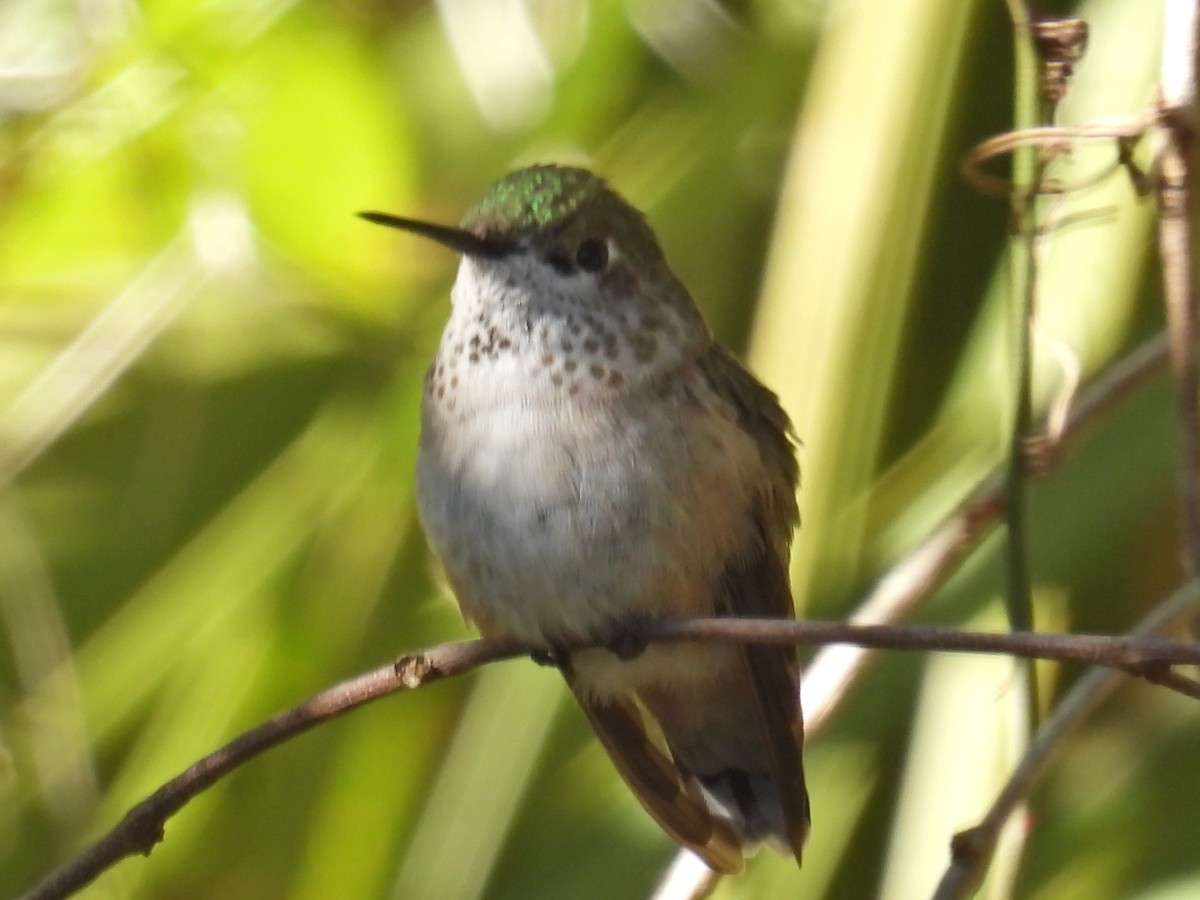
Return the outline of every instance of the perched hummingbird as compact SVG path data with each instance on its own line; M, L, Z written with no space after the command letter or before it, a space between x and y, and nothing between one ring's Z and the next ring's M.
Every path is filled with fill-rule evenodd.
M705 643L637 645L637 626L658 617L794 616L787 565L797 511L798 470L790 424L776 397L714 341L686 289L672 273L646 219L599 178L584 169L540 165L511 173L489 190L456 229L375 212L362 214L367 220L422 235L458 252L463 257L451 295L452 313L425 381L417 481L419 515L464 614L488 637L522 641L554 658L614 764L645 808L670 836L722 873L742 870L745 853L764 838L775 838L799 860L810 818L801 758L803 729L795 651L788 648ZM600 642L604 648L562 652L582 642ZM643 715L653 716L662 738L651 737Z

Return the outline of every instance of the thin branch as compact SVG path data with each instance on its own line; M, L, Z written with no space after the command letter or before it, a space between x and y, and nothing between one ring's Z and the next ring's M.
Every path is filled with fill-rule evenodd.
M1157 670L1174 665L1200 665L1200 643L1118 635L1058 634L1031 632L975 632L937 626L853 625L836 622L742 618L704 618L659 621L648 624L638 636L650 642L732 642L775 645L802 645L844 643L889 650L1000 654L1026 659L1042 659L1100 665L1159 682L1163 681Z
M1025 446L1033 431L1033 332L1041 257L1040 189L1048 179L1048 170L1058 152L1025 148L1013 155L1014 181L1027 186L1013 191L1009 199L1013 230L1008 257L1012 411L1009 426L1006 472L1005 532L1003 546L1006 573L1004 597L1009 626L1014 631L1026 632L1035 629L1029 551L1027 484L1030 468ZM1016 64L1014 105L1017 127L1052 126L1053 105L1040 92L1040 60L1034 40L1035 20L1024 1L1010 0ZM1036 671L1031 663L1014 662L1013 678L1022 688L1011 695L1022 739L1036 727L1038 715Z
M1170 353L1177 394L1180 448L1179 478L1187 567L1192 578L1200 577L1200 362L1197 357L1197 341L1200 334L1200 308L1197 303L1192 254L1192 211L1195 205L1191 187L1195 174L1197 30L1200 26L1195 0L1171 0L1166 8L1161 86L1163 119L1160 131L1158 196L1159 214L1159 246L1170 338Z
M1004 824L1015 809L1031 791L1063 743L1064 738L1084 721L1121 683L1121 676L1112 669L1096 669L1081 678L1055 708L1031 743L989 811L979 824L955 836L951 846L952 860L934 895L933 900L957 900L971 895L982 880ZM1163 632L1193 614L1200 597L1200 583L1192 580L1141 621L1127 640L1135 641L1143 637Z
M1015 632L1035 631L1028 501L1030 476L1036 473L1028 450L1033 440L1033 377L1035 336L1041 273L1056 219L1062 218L1063 194L1056 195L1053 210L1043 214L1046 188L1054 184L1050 173L1056 161L1070 149L1029 147L1013 153L1014 182L1028 187L1014 188L1008 200L1014 229L1009 255L1013 411L1008 445L1004 547L1006 574L1004 595L1009 627ZM1010 0L1016 59L1014 112L1017 127L1052 127L1072 69L1086 43L1087 25L1081 20L1036 17L1025 0ZM1010 722L1009 752L1014 759L1023 752L1040 721L1038 673L1031 659L1013 661L1012 681L1017 688L1009 694ZM1007 896L1024 847L1023 835L1005 845L1004 861L997 879L997 896ZM1053 441L1053 421L1039 442Z
M193 798L236 769L271 748L329 720L342 715L365 704L400 691L414 689L437 679L461 674L487 663L521 654L522 650L496 642L471 641L448 644L405 656L395 662L336 685L258 725L192 765L129 810L119 823L101 838L55 871L25 896L25 900L55 900L74 894L124 857L147 854L163 839L165 822Z
M1200 680L1192 678L1169 668L1159 671L1151 667L1141 673L1142 677L1155 684L1163 686L1194 699L1200 699Z
M26 900L47 900L69 896L124 857L148 853L163 839L165 822L190 800L245 763L273 747L320 724L389 694L417 688L440 678L463 674L485 664L535 652L541 648L483 640L446 644L406 656L395 662L344 682L262 723L189 767L132 808L114 829L50 876L26 896ZM637 636L646 642L737 642L785 645L802 644L851 643L883 649L987 653L1101 664L1143 677L1148 671L1160 682L1165 666L1200 663L1200 643L1092 635L962 632L952 628L924 627L855 626L836 622L804 622L768 619L710 618L682 620L664 620L647 624ZM562 648L570 652L594 646L586 643Z

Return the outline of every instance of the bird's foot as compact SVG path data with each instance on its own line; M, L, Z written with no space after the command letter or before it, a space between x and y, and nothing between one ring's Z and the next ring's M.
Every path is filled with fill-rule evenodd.
M628 620L615 628L605 645L609 651L623 661L630 661L644 654L649 642L644 637L645 619L639 619Z
M531 660L537 665L562 669L567 661L567 656L565 652L555 649L533 650L529 655Z

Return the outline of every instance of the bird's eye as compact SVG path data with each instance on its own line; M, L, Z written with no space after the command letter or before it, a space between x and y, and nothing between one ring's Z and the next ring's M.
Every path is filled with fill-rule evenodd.
M575 262L581 269L588 272L597 273L605 269L609 261L609 253L606 241L596 238L587 238L580 243L575 253Z

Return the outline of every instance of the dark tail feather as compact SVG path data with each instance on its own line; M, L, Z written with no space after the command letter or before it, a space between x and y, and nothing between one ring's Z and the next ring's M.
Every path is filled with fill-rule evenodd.
M745 866L742 843L728 822L716 816L708 806L701 787L695 778L681 771L672 760L655 745L646 730L640 712L631 700L619 699L597 702L576 691L576 698L620 774L647 811L675 841L699 855L708 866L719 872L730 874L741 872Z
M798 700L798 683L793 677L785 655L777 648L746 645L742 649L742 658L750 682L761 733L766 744L774 791L781 812L784 833L780 836L800 864L804 845L810 829L810 813L801 754L803 739L803 719Z

